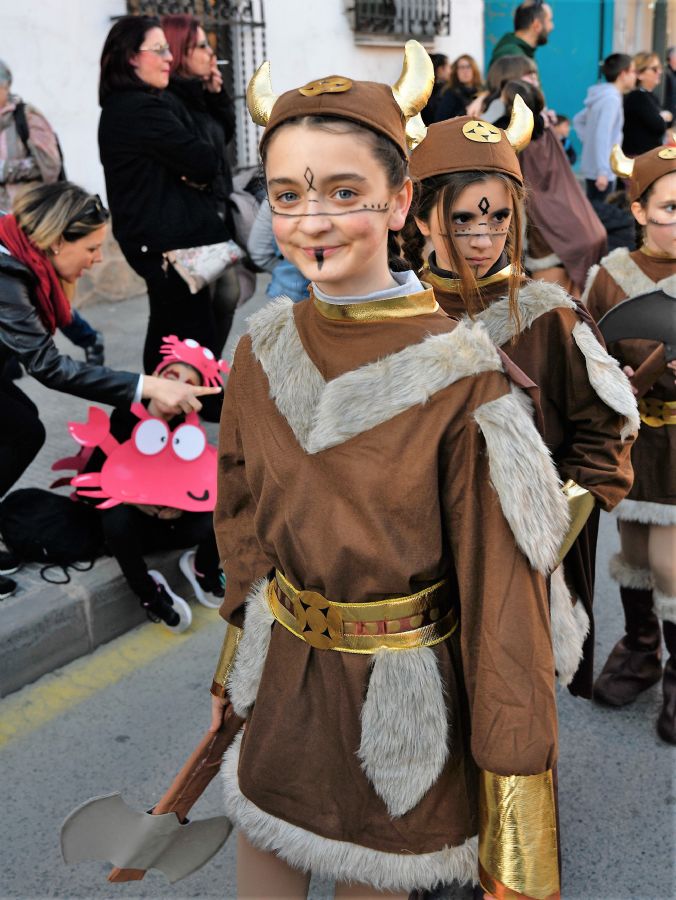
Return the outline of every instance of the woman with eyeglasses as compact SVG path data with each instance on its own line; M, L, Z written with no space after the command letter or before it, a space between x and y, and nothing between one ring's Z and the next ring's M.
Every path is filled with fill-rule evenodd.
M196 387L152 376L119 371L74 360L59 351L53 340L55 330L71 323L72 312L64 287L75 283L84 272L100 261L109 215L99 198L68 182L58 182L32 188L16 196L11 214L0 217L0 373L12 358L18 359L29 374L48 387L92 401L124 407L143 398L153 399L164 412L187 413L201 408L200 396L219 392L218 388ZM12 381L0 375L0 497L10 489L37 454L45 440L45 432L36 406ZM13 592L15 585L6 576L16 569L6 553L0 553L0 599Z
M467 106L474 100L482 89L482 79L479 67L475 59L467 54L463 54L452 63L449 83L442 92L437 105L434 121L442 121L447 119L465 115Z
M219 216L225 223L230 237L235 235L229 200L233 187L227 148L235 133L235 115L233 103L223 84L223 79L216 63L216 56L198 19L194 15L163 15L161 25L172 53L169 83L166 94L167 99L173 101L178 117L188 120L195 133L212 146L218 157L217 173L209 185L209 192ZM229 267L217 281L210 285L216 328L216 349L222 350L231 327L240 292L235 268Z
M636 72L636 88L624 96L624 137L622 147L625 154L630 157L638 156L662 144L667 128L673 117L669 111L661 109L657 96L653 93L659 84L662 76L662 67L659 56L655 53L641 52L634 56Z
M219 243L228 239L227 229L217 213L211 187L219 169L219 153L196 130L189 116L182 117L164 92L168 85L173 56L158 18L146 16L129 16L118 19L108 34L102 51L99 95L102 111L99 126L99 146L113 222L113 231L129 264L147 283L150 311L143 358L145 372L153 372L159 361L163 336L174 333L180 338L191 338L218 354L211 296L207 287L192 295L187 285L163 257L165 251Z

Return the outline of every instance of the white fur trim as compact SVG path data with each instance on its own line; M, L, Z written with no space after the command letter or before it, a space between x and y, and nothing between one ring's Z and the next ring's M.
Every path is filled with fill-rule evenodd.
M225 807L228 817L242 830L253 845L265 851L272 851L294 868L336 881L365 883L380 891L410 891L416 889L432 890L441 884L462 883L476 883L478 867L477 837L469 838L463 845L423 854L382 852L353 843L326 838L266 813L246 798L240 790L237 774L241 741L241 732L226 752L221 770L224 785Z
M584 357L590 383L599 397L606 405L625 418L625 423L620 432L622 440L637 434L640 426L640 420L636 400L627 377L622 371L617 360L610 356L587 325L579 321L573 328L573 338Z
M610 558L609 565L609 574L612 579L622 587L638 590L651 590L653 587L653 578L650 569L644 569L633 566L629 564L621 553L617 553Z
M525 256L525 267L532 272L538 272L550 268L561 265L562 262L560 257L554 251L546 256L538 258L531 257L527 252Z
M614 515L622 521L634 521L646 524L667 525L676 525L676 504L661 503L645 501L637 501L629 499L623 499L613 511Z
M667 294L672 297L676 297L676 275L671 275L657 282L657 287L664 291Z
M553 461L532 420L532 404L525 394L513 387L511 393L489 402L476 409L474 415L487 444L491 481L499 496L503 512L513 531L517 544L535 568L544 574L549 574L556 562L569 524L569 511Z
M387 421L414 406L424 404L437 392L465 377L487 371L502 371L502 364L495 348L482 326L475 323L460 322L452 332L430 336L421 342L343 375L328 383L318 405L314 427L307 446L308 453L316 453L336 445Z
M643 272L630 256L627 248L622 247L614 250L601 260L601 264L616 283L629 298L656 290L656 283Z
M589 632L590 624L588 615L579 599L574 603L564 578L563 568L560 564L553 572L551 578L551 595L550 600L552 641L558 681L564 686L569 685L578 669L583 655L583 644Z
M580 301L585 306L587 306L590 292L595 279L600 269L600 265L596 264L589 269L586 280L585 285Z
M449 754L449 727L443 685L435 652L432 648L424 647L401 651L383 649L374 654L368 689L361 715L361 742L358 754L363 770L393 818L402 816L416 805L439 777Z
M676 624L676 596L669 596L662 593L659 589L655 588L653 594L654 609L659 618Z
M243 718L247 716L256 699L271 639L271 628L274 621L266 596L269 582L265 578L254 583L247 597L243 632L237 650L234 664L228 680L227 687L234 711Z
M294 321L293 300L279 296L247 320L254 355L261 365L270 383L270 395L278 409L289 425L300 445L306 450L308 438L312 429L314 413L325 385L324 379L304 349Z
M576 304L560 285L539 281L528 281L519 292L518 302L520 326L522 332L531 327L540 316L557 308L568 308L576 311ZM476 320L482 323L487 329L490 337L497 346L502 347L515 336L515 325L509 311L509 301L506 297L496 301L476 316Z

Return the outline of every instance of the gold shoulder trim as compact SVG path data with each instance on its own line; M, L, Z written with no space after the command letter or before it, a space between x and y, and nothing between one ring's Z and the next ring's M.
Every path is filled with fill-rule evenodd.
M434 296L432 289L428 287L424 291L389 299L360 303L341 305L328 303L312 295L315 308L325 318L335 320L361 322L372 322L430 314L436 312L439 308Z
M668 254L663 252L650 250L644 242L639 249L642 254L649 257L653 258L666 259L672 261L676 261L676 259Z
M422 275L424 281L449 293L461 293L462 289L462 282L460 279L448 278L433 273L426 264L423 270ZM489 276L477 279L477 287L480 289L484 287L498 282L507 280L513 274L520 274L510 264Z

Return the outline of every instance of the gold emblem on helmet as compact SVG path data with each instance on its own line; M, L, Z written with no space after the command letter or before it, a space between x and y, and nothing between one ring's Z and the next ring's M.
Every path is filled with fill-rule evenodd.
M669 160L676 159L676 147L670 147L666 147L658 152L658 157L665 160Z
M479 143L497 143L501 141L501 134L498 128L488 123L481 120L471 120L462 127L462 133L468 140Z
M298 89L303 96L310 97L326 93L341 93L349 90L352 86L352 81L348 78L336 75L332 75L313 81Z

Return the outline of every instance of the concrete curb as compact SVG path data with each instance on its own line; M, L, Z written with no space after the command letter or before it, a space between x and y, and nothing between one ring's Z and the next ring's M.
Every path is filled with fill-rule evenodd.
M0 697L7 695L78 658L147 621L146 614L127 585L115 560L103 556L88 573L69 570L71 581L67 584L51 584L42 579L38 565L24 566L14 578L20 584L17 593L0 604ZM145 557L149 568L158 567L179 595L192 599L192 590L178 570L177 563L182 551Z

